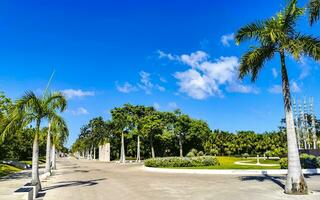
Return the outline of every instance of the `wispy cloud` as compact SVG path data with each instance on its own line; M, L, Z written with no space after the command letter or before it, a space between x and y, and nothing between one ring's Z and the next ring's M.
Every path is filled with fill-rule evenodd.
M232 34L228 34L221 36L221 39L220 40L223 45L224 46L228 47L230 46L230 42L234 40L234 33L230 33Z
M95 94L95 92L93 91L84 91L80 89L66 89L61 91L65 96L67 99L78 98L89 96L94 96Z
M89 114L88 110L82 107L80 107L74 110L67 110L67 112L72 114L74 116L86 115Z
M141 90L145 92L147 94L152 94L153 89L154 90L157 90L163 92L166 90L165 87L159 84L155 84L152 82L151 75L150 73L143 71L141 71L139 72L140 80L138 83L134 84L132 84L128 82L126 82L122 85L118 84L118 82L116 82L116 87L118 91L124 93L128 93L137 91ZM165 79L164 79L160 77L158 82L165 82Z
M174 110L178 108L178 106L176 102L170 102L168 103L168 107L170 110Z
M161 109L160 108L160 107L159 103L155 102L154 104L153 102L153 107L157 110Z
M291 88L292 92L297 93L301 92L301 88L300 87L296 81L292 81L291 84Z
M118 91L124 93L128 93L132 92L137 91L137 87L136 87L131 84L127 82L126 82L122 85L118 85L120 84L116 83L116 87Z
M273 77L276 78L278 77L278 70L277 72L276 68L273 68L271 69Z
M268 89L269 93L278 94L282 93L282 86L280 85L274 85Z

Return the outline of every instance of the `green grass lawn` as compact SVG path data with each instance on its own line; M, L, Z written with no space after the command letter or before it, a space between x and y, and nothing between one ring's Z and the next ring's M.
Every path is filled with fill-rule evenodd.
M237 161L251 161L248 163L256 163L256 159L249 159L232 157L222 156L218 156L217 158L220 164L219 166L213 166L193 167L181 167L181 169L280 169L280 166L255 166L243 165L239 165L233 164ZM273 160L266 160L260 159L260 163L265 164L279 164L279 161Z
M9 165L4 164L0 164L0 177L5 176L9 174L21 171L22 169L17 168Z

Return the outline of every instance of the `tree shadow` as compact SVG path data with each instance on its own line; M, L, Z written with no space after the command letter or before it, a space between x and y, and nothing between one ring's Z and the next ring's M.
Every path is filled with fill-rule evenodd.
M97 185L99 181L106 180L106 178L100 178L102 179L98 179L83 181L63 181L59 182L55 185L47 187L44 187L42 191L46 191L55 189L59 188L68 187L84 186L86 187L90 186Z
M285 188L285 184L284 184L286 177L284 176L272 176L265 174L264 175L258 176L244 176L240 177L240 180L243 181L257 181L259 182L270 181L277 185L281 188L283 189Z

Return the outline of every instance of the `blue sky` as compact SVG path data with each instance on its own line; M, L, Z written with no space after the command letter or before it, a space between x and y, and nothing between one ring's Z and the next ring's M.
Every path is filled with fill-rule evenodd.
M212 129L221 129L230 131L243 130L253 130L259 132L276 130L283 115L282 96L279 92L280 78L278 57L267 64L254 85L247 79L240 81L235 78L240 56L249 47L249 43L239 46L234 45L233 34L244 24L271 16L284 6L284 0L270 0L265 3L258 3L254 0L230 1L187 1L80 1L59 0L55 1L25 1L3 0L0 4L0 90L14 99L19 98L27 89L41 93L54 69L55 74L51 89L63 91L69 99L68 111L63 114L69 125L71 134L68 143L69 147L77 136L82 125L95 116L102 116L106 119L110 118L109 109L126 103L152 105L161 110L172 110L178 107L191 116L207 121ZM318 64L307 58L303 58L299 64L287 56L288 69L294 97L301 97L314 95L316 115L320 110ZM316 34L319 29L319 24L311 28L307 25L307 20L304 16L299 22L298 29L306 33ZM299 1L302 6L306 1Z

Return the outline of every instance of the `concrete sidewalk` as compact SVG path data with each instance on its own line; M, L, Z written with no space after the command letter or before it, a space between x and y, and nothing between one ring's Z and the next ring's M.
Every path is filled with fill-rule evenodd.
M19 199L19 197L14 195L14 191L15 191L23 186L31 180L31 169L27 169L29 170L25 170L3 177L0 178L0 199L3 200L12 200ZM39 168L39 173L42 174L44 173L44 169L42 167L40 170Z
M264 176L232 175L212 175L190 174L167 174L147 172L143 170L141 164L129 164L103 163L98 161L86 160L78 160L70 158L64 158L58 160L58 169L53 176L49 177L43 184L44 200L73 200L86 200L91 199L100 200L150 200L164 200L175 199L187 200L192 199L203 200L207 199L228 200L303 200L320 200L320 176L306 176L307 183L313 194L304 196L292 196L283 194L283 188L285 180L285 176Z

